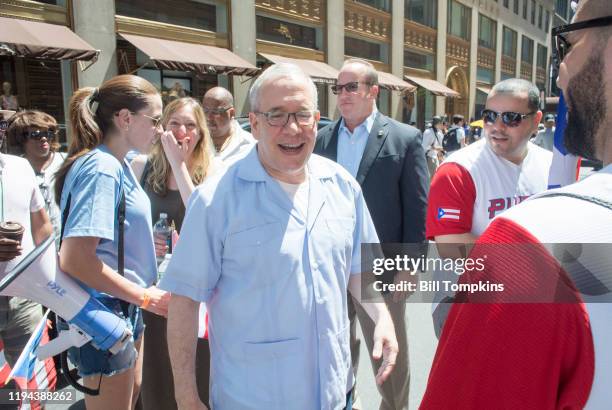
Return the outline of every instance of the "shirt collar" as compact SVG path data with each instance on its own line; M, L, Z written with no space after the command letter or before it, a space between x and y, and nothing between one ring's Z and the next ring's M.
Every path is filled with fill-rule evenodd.
M237 176L244 180L256 182L263 182L273 179L264 168L259 159L257 149L258 144L254 144L253 147L247 155L236 163L237 168ZM333 177L334 172L333 168L317 155L311 154L308 163L309 171L311 176L322 179Z
M373 110L371 114L360 124L354 129L353 134L359 127L365 127L369 136L373 127L374 122L378 113L376 105L374 104ZM352 134L348 129L345 124L344 118L342 118L340 125L340 132L347 132L348 134Z

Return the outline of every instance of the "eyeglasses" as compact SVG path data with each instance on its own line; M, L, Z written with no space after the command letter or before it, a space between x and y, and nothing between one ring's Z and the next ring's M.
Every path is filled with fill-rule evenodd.
M357 92L359 85L360 84L364 84L369 86L373 84L366 82L352 81L354 82L349 82L345 84L338 84L331 86L331 91L332 89L333 94L337 95L341 94L342 90L345 89L348 93L353 93Z
M234 106L228 106L228 107L212 109L213 108L203 108L204 113L207 115L212 115L217 116L223 114L233 107Z
M39 130L35 130L35 131L24 132L24 137L35 140L40 141L43 137L50 141L55 139L57 131L55 130L49 130L43 131Z
M261 115L265 116L267 122L270 126L277 127L284 127L289 121L290 116L293 116L297 124L301 126L311 126L314 122L315 116L318 111L314 110L305 110L291 113L279 111L267 112L255 112L255 114Z
M131 114L136 115L141 115L151 120L152 120L154 128L158 128L160 124L162 118L161 116L157 117L153 117L142 113L131 112Z
M484 123L489 124L493 124L496 122L497 118L501 117L503 123L510 127L515 127L519 126L522 120L536 113L537 112L532 112L525 114L514 112L501 112L501 113L488 109L482 111L482 116Z
M564 25L553 28L551 32L554 41L553 58L553 62L558 72L559 66L573 45L568 40L563 34L568 32L590 28L612 25L612 16L607 16Z
M0 120L0 129L1 131L5 131L8 127L9 123L7 120Z

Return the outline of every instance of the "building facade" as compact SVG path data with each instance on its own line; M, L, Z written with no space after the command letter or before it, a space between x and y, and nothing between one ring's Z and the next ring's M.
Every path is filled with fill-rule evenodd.
M468 118L480 116L488 92L494 83L504 78L519 77L532 81L550 96L551 27L566 22L570 17L569 0L171 0L155 2L144 0L0 0L0 17L64 26L100 53L94 63L43 55L2 53L2 47L15 47L0 34L0 82L9 82L21 108L45 109L65 125L68 99L76 87L97 85L116 74L131 73L143 76L157 86L165 99L189 94L199 99L209 87L219 84L234 92L238 112L245 114L248 110L247 94L253 75L268 64L288 58L299 62L314 79L319 90L319 104L323 115L336 118L335 97L328 88L343 60L351 56L368 59L385 75L378 103L381 112L406 122L416 122L420 128L434 115L450 116L458 113Z

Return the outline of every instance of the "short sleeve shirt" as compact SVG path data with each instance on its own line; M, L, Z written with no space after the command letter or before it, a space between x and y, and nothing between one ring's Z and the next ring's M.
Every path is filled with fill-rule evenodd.
M126 202L126 209L124 239L125 277L143 287L147 287L151 285L157 274L155 253L153 244L151 215L149 199L138 183L127 161L122 163L112 155L106 146L101 145L73 163L64 183L61 199L61 207L62 213L67 204L68 195L71 194L70 209L64 231L64 238L73 237L95 237L100 238L96 253L103 262L115 270L118 266L118 238L119 230L117 213L122 190L125 194Z
M440 235L471 233L478 236L484 231L494 217L532 195L547 189L549 171L552 158L551 153L528 142L528 154L520 165L515 164L500 157L488 146L487 142L483 139L464 148L451 155L438 169L432 180L429 196L426 224L427 236L429 240Z
M20 223L25 228L22 240L22 255L9 262L0 262L0 275L11 269L29 252L34 248L34 242L32 237L31 224L31 213L37 212L44 208L44 201L38 187L34 172L28 161L22 158L10 155L0 154L0 175L2 186L1 206L2 214L0 217L7 221L14 221Z
M377 243L378 239L358 183L339 165L316 155L309 159L309 195L307 217L298 211L280 184L267 174L258 159L257 148L223 172L210 178L194 192L190 200L181 236L165 275L159 285L163 289L208 304L212 375L211 400L214 409L260 408L273 409L342 409L352 384L347 309L347 287L350 276L361 272L361 243Z

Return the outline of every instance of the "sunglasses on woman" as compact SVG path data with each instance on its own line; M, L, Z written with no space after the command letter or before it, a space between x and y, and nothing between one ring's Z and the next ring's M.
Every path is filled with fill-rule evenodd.
M24 135L26 138L35 140L40 141L44 136L47 140L51 140L55 139L56 135L56 131L54 130L48 130L44 131L40 130L37 130L33 131L25 132Z
M511 127L515 127L519 126L524 119L536 113L537 112L532 112L525 114L514 112L497 112L489 109L485 109L482 113L482 117L485 124L494 124L497 118L501 117L502 122L507 126Z

